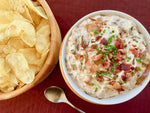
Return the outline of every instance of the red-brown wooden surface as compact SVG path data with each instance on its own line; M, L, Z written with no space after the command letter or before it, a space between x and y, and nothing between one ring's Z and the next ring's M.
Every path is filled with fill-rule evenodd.
M68 87L64 81L61 74L60 69L58 64L55 69L47 79L43 82L37 86L33 88L27 92L19 96L12 99L1 101L0 102L0 113L78 113L77 111L70 107L70 106L63 103L61 104L56 104L52 103L45 99L43 92L46 88L52 85L54 85L62 87L65 91L68 98L71 102L73 104L88 113L150 113L150 82L147 86L139 95L129 101L126 102L121 104L115 105L111 105L107 106L103 105L97 105L86 102L83 100L77 97ZM47 1L53 12L59 25L62 34L62 38L66 34L70 27L78 20L85 15L94 11L108 9L117 10L122 11L131 15L140 21L146 28L150 33L150 0L47 0Z

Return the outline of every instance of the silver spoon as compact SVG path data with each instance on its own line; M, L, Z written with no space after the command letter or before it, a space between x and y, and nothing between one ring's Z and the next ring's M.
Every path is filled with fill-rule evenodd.
M63 89L59 88L61 87L54 86L50 86L52 87L47 87L49 88L45 89L44 94L46 98L50 101L55 103L59 103L63 102L68 104L75 109L81 113L85 113L85 112L76 107L72 104L70 103L66 97L65 93L64 93Z

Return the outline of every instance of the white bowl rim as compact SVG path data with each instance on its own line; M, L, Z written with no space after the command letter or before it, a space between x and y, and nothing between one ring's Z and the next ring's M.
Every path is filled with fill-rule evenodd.
M73 92L75 93L81 98L89 102L97 104L110 105L122 103L127 101L133 98L141 92L146 86L149 82L150 78L150 72L149 74L143 82L142 85L138 86L135 88L129 91L124 94L113 97L108 98L104 99L99 99L91 96L87 94L81 89L80 89L72 79L70 75L67 72L67 70L65 60L65 53L67 42L68 39L73 29L78 25L84 20L88 18L89 17L100 14L114 14L125 18L130 19L136 23L139 28L140 26L140 31L142 30L143 33L142 34L144 33L144 37L149 38L150 38L150 36L147 30L146 29L138 20L127 14L119 11L113 10L99 10L101 11L96 11L89 14L83 17L76 22L71 28L66 35L63 42L62 49L61 47L62 51L60 54L61 54L62 58L60 59L62 63L62 69L64 73L65 79L71 89L71 90L75 90ZM148 40L147 44L148 46L148 42L149 42ZM148 49L150 50L150 46Z

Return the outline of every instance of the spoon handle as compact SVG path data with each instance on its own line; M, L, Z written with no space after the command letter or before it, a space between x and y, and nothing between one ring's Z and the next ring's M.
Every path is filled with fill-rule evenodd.
M65 102L75 109L81 113L87 113L85 112L80 109L76 107L68 101Z

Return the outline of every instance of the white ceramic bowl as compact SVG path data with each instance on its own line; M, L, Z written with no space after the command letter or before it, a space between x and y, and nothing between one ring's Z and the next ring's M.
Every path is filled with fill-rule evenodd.
M136 23L139 30L144 36L145 37L148 49L150 52L150 36L148 32L145 28L139 21L127 14L119 11L109 10L100 10L102 11L97 11L89 14L85 16L75 23L68 32L65 37L61 46L60 54L59 55L59 59L61 71L64 79L67 84L74 93L78 96L84 100L85 100L92 103L99 104L109 105L122 103L131 99L137 95L145 88L148 83L150 79L150 73L148 76L143 82L142 85L139 86L131 90L124 94L109 98L103 99L99 99L91 96L87 94L81 89L80 89L72 79L70 75L67 72L67 70L65 60L65 52L68 39L70 37L72 30L84 20L88 18L89 17L96 15L102 14L107 15L117 15L122 17L125 18L129 19L135 22Z

